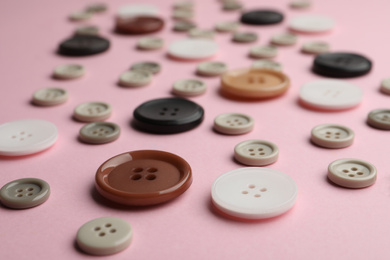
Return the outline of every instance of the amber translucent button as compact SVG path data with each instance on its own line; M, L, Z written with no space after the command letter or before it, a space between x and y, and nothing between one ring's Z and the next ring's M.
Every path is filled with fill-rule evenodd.
M186 191L190 186L192 182L192 172L189 164L182 158L174 154L162 151L150 150L139 150L125 153L115 156L103 163L96 172L96 187L99 193L107 199L121 204L137 206L142 206L158 204L174 199Z
M157 17L149 16L138 16L134 17L122 18L117 18L116 23L116 32L126 34L144 34L156 32L161 30L164 26L164 21L161 19Z
M251 98L255 99L264 98L269 98L273 97L278 96L286 92L289 86L290 82L289 78L281 72L267 69L246 68L244 69L239 69L230 71L224 74L221 78L221 87L222 93L236 97L243 98Z

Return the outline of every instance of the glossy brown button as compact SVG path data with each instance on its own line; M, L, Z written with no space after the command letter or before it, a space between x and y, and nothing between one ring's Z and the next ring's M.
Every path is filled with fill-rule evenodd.
M128 205L139 206L153 205L165 202L175 198L185 192L190 186L192 182L192 172L189 164L182 158L174 154L162 151L150 150L139 150L125 153L115 156L103 163L96 172L96 187L99 193L106 198L117 203Z
M281 72L273 70L267 69L248 68L229 71L221 76L221 90L223 94L235 97L242 98L254 99L269 98L281 95L286 92L289 86L290 82L289 78Z
M163 28L164 24L163 20L157 17L147 16L138 16L134 17L122 18L117 18L116 23L116 32L124 34L144 34L151 33L159 31Z

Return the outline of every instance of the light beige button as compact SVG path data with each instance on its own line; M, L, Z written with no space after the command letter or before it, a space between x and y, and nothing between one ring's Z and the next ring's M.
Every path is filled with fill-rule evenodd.
M89 254L94 255L110 255L121 251L127 248L130 244L133 236L133 232L131 227L129 223L122 219L115 217L101 217L90 221L81 226L77 233L77 237L76 241L81 250Z
M177 10L173 10L172 17L174 19L180 19L189 20L193 18L194 18L194 12L191 10L175 9Z
M354 140L354 132L349 128L341 125L331 124L324 124L316 126L312 129L311 134L311 138L312 142L319 146L327 148L342 148L350 146Z
M234 21L228 21L226 22L220 22L215 25L215 30L219 31L220 32L234 32L239 28L240 24L238 22Z
M76 107L74 111L74 115L73 115L76 120L84 122L91 122L102 121L110 117L110 116L112 112L112 108L110 104L103 102L88 102L86 103L80 104L80 105Z
M258 37L256 33L248 32L237 32L233 34L233 36L232 40L236 42L244 43L248 43L257 41Z
M217 76L221 75L227 71L227 66L225 63L212 61L201 62L197 67L197 74L205 76Z
M381 87L380 89L382 92L383 93L390 95L390 78L386 78L384 79L383 79L381 83Z
M108 7L105 3L95 3L91 4L86 7L86 11L88 12L97 13L101 13L107 11Z
M268 60L257 60L252 63L252 68L263 69L269 69L277 71L281 71L282 69L282 65L279 63L274 61Z
M214 39L215 34L213 30L209 30L196 28L192 28L194 29L189 30L188 35L189 37L196 38Z
M177 2L173 4L173 9L189 10L193 10L194 6L194 2L190 1L179 1L181 2Z
M330 51L330 46L328 43L321 41L310 41L312 42L307 42L303 44L302 48L302 52L312 54L317 54L326 53Z
M250 56L256 58L272 58L276 57L278 53L278 48L275 46L270 45L266 46L255 46L250 49Z
M61 104L66 102L67 101L69 96L67 91L65 89L57 88L44 88L46 89L41 89L35 92L34 93L32 102L37 105L42 106L52 106Z
M290 5L291 8L296 9L306 9L311 7L311 2L307 0L295 0L291 1L289 5Z
M74 11L76 12L72 12L69 16L69 19L73 21L85 21L91 19L93 15L93 13L86 11Z
M367 187L375 183L377 175L377 171L374 165L368 162L362 160L356 159L340 159L331 163L328 168L328 177L331 181L340 186L350 188L362 188Z
M384 130L390 130L390 109L377 109L372 111L368 114L367 123L372 127Z
M297 41L298 37L294 34L290 33L280 33L282 34L277 34L273 36L272 35L271 42L273 44L285 46L293 45L297 43Z
M185 32L190 30L196 27L196 26L193 22L187 21L177 21L175 22L174 23L173 30L176 31L181 32Z
M160 49L163 47L164 43L163 39L158 37L144 37L140 39L139 38L137 45L137 46L139 49L148 50L153 50Z
M270 142L262 140L248 140L240 143L235 146L234 151L234 156L237 161L245 165L254 166L261 166L268 165L273 163L277 160L279 155L279 151L278 147L274 144Z
M145 86L151 83L153 77L151 73L145 70L131 70L125 72L120 75L119 83L121 86L128 87L138 87Z
M222 7L223 10L228 11L233 11L242 9L243 5L239 2L234 0L230 1L227 1L223 2Z
M186 97L197 96L202 94L206 92L207 88L207 86L203 81L192 79L185 79L187 80L182 80L176 81L173 85L173 87L172 92L177 95L182 97Z
M81 26L77 28L75 32L76 35L88 35L95 36L99 34L99 28L96 26Z
M61 65L56 67L54 70L53 75L55 78L62 79L71 79L78 78L84 75L85 74L85 70L84 66L77 64L64 64L66 65Z
M131 66L130 70L141 70L149 72L152 74L156 74L160 72L161 70L161 65L155 62L138 62L140 63L136 63Z
M86 143L95 144L101 144L108 143L114 141L119 138L120 134L120 128L117 124L109 122L94 122L86 125L81 128L79 134L80 140Z
M243 114L237 113L225 113L217 116L214 120L214 129L218 132L223 134L232 135L244 134L249 132L253 129L254 125L254 120L251 116Z

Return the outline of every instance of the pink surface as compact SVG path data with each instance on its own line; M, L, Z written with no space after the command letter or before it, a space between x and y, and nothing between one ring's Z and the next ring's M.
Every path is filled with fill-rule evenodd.
M114 259L389 259L390 209L390 183L388 151L390 144L389 132L373 129L365 123L368 112L377 108L389 108L390 97L379 92L381 79L390 76L388 51L390 44L388 29L389 2L384 0L328 1L314 1L312 9L304 11L288 9L288 0L243 1L247 8L269 7L281 10L285 15L285 21L278 25L263 27L242 26L242 31L257 31L261 37L256 44L266 44L272 34L286 31L289 18L308 13L329 15L336 20L337 26L332 32L322 35L301 35L296 46L280 48L279 56L275 59L283 64L285 73L290 76L292 84L286 95L276 99L259 102L244 102L228 100L219 95L219 78L203 78L209 88L205 95L191 99L204 107L206 112L204 122L197 128L189 132L164 136L139 132L129 127L133 109L146 100L169 96L172 83L176 80L195 77L196 62L181 62L166 58L166 49L155 51L138 51L135 47L138 36L123 36L112 34L114 15L118 7L129 2L117 0L109 1L110 11L97 15L89 23L100 27L103 35L111 40L111 50L99 55L77 58L61 57L55 53L58 43L72 34L78 23L67 21L70 12L84 8L90 1L71 0L65 1L42 0L38 1L7 1L2 3L0 28L1 38L0 58L2 98L0 123L27 118L45 119L57 124L60 138L54 147L37 155L16 159L1 158L0 186L15 179L27 177L42 178L50 184L53 193L47 202L35 208L24 210L12 210L0 206L0 259L80 259L93 258L75 249L75 238L78 228L86 222L97 217L114 216L127 220L134 228L134 240L128 249L109 258ZM241 141L258 138L278 144L280 151L279 161L269 167L285 172L296 181L299 191L297 203L291 211L277 218L247 223L228 219L215 212L211 207L210 192L211 186L216 177L230 170L243 167L232 159L234 146ZM94 187L94 176L97 169L105 160L120 153L140 149L157 149L174 153L186 159L192 167L194 181L189 190L175 200L160 206L143 208L113 207L98 195ZM333 51L348 51L362 53L374 61L373 71L365 76L347 80L363 88L364 98L361 105L351 110L336 112L322 112L309 110L298 104L299 87L304 83L321 78L310 71L313 56L299 53L302 42L316 39L330 42ZM122 129L121 137L113 143L102 145L88 145L77 141L78 131L84 125L71 119L72 111L77 105L87 101L103 101L113 104L113 114L109 120L120 125ZM377 183L369 188L354 190L333 186L326 178L328 164L339 158L357 158L372 162L378 169ZM334 123L348 126L355 131L356 139L351 147L333 150L316 147L309 142L311 128L321 123ZM116 85L120 74L133 63L144 60L159 61L163 67L150 86L130 90ZM213 117L226 112L246 113L255 118L255 129L249 134L238 136L224 136L212 131ZM221 48L215 60L226 62L230 68L248 67L253 62L247 55L252 44L232 44L229 34L217 34L216 39ZM222 12L218 1L196 1L196 21L200 28L212 28L216 22L238 19L238 12ZM70 100L65 104L47 109L29 104L34 90L50 86L62 87L70 91ZM80 63L86 67L88 73L81 79L62 81L51 79L53 67L65 63ZM167 23L165 29L156 35L163 37L167 46L174 40L184 38L185 34L172 32L171 1L148 0L158 6Z

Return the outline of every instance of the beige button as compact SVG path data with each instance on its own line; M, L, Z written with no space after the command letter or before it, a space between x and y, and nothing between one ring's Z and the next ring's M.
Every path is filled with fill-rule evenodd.
M81 26L77 28L75 32L76 35L90 35L95 36L99 34L99 28L96 26Z
M244 134L249 132L253 129L254 125L254 120L251 116L243 114L237 113L223 113L225 114L218 115L214 120L214 128L217 132L229 135L233 135Z
M190 1L179 1L181 2L177 2L173 4L173 9L189 10L193 10L194 6L194 2Z
M226 11L232 11L239 10L243 7L241 3L237 1L233 1L235 0L231 1L227 1L223 2L222 9Z
M263 69L269 69L277 71L281 71L282 69L282 65L279 63L274 61L268 60L257 60L252 63L252 68Z
M298 37L294 34L288 33L283 33L272 36L271 40L271 43L278 45L280 45L287 46L296 44L297 42Z
M176 19L180 19L189 20L193 18L194 18L194 12L191 10L175 9L172 14L172 18Z
M91 4L86 7L86 11L89 12L95 13L99 13L107 11L108 7L106 4L102 3L94 3L92 4Z
M152 74L156 74L160 72L161 70L161 65L155 62L138 62L140 63L136 63L131 66L130 70L143 70L151 73Z
M71 79L78 78L84 75L85 74L85 70L84 66L76 64L64 64L66 65L61 65L56 67L54 70L53 75L55 78L62 79Z
M151 83L153 77L151 73L145 70L131 70L125 72L120 75L119 82L120 85L126 87L138 87L145 86Z
M289 5L290 5L291 8L296 9L306 9L311 7L311 2L307 0L295 0L291 1Z
M214 31L212 30L208 30L196 28L192 28L194 29L189 30L188 35L193 38L198 38L213 39L215 35Z
M230 71L222 75L221 80L221 89L224 94L232 95L235 97L248 98L252 99L259 98L268 98L277 96L282 94L286 92L289 87L290 81L288 77L281 72L268 69L264 69L247 68L243 69L239 69Z
M94 122L88 124L84 126L80 129L79 136L80 140L86 143L95 144L101 144L108 143L114 141L119 138L120 134L120 128L117 124L108 122Z
M261 166L268 165L274 163L278 159L279 151L278 147L274 144L270 142L262 140L247 140L236 145L234 149L234 156L237 161L245 165L254 166Z
M238 22L232 21L229 21L225 22L220 22L215 25L215 29L220 32L234 32L239 28L240 24Z
M186 97L197 96L202 94L206 92L207 87L206 85L203 81L192 79L188 79L186 80L182 80L176 81L173 85L173 87L172 92L177 95L182 97Z
M227 66L225 63L212 61L206 61L208 62L203 62L198 65L197 68L197 74L205 76L217 76L221 75L227 71Z
M35 92L34 93L32 102L37 105L42 106L52 106L61 104L66 102L67 101L69 96L67 91L65 89L57 88L44 88L46 89L41 89Z
M255 46L250 49L250 56L256 58L273 58L277 56L278 52L278 48L275 46L270 45L268 46Z
M330 51L330 46L328 43L321 41L314 41L310 42L307 42L303 44L302 48L302 52L312 54L317 54L326 53Z
M80 105L76 107L74 111L74 115L73 115L76 120L84 122L91 122L102 121L110 117L110 116L112 112L112 107L108 103L100 102L88 102Z
M72 12L69 16L69 19L73 21L84 21L88 20L92 18L93 14L92 12L84 11L74 11L76 12Z
M384 130L390 130L390 109L377 109L372 111L368 114L367 123L372 127Z
M177 21L174 23L173 30L176 31L181 32L185 32L190 30L196 27L196 26L193 22L189 21Z
M350 146L353 142L354 138L354 132L349 128L341 125L331 124L323 124L317 126L312 129L311 134L311 139L313 143L322 147L329 148L342 148Z
M257 41L258 37L257 34L250 32L237 32L233 34L233 36L232 40L236 42L244 43L248 43Z
M331 181L340 186L350 188L363 188L371 185L375 183L376 179L377 173L375 166L368 162L362 160L356 159L340 159L331 163L328 168L328 177Z
M384 78L386 79L382 80L381 84L381 88L380 88L383 94L384 93L390 95L390 78Z
M137 45L137 46L139 49L148 50L153 50L160 49L163 47L164 43L163 39L158 37L144 37L140 39L139 38Z

